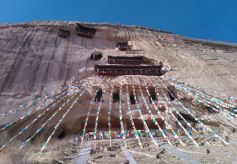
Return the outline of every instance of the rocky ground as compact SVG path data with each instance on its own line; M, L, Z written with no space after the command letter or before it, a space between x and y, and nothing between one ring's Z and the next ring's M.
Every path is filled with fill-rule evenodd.
M73 137L62 140L56 140L51 143L46 151L42 152L43 153L39 152L40 144L27 147L27 148L22 151L17 151L16 149L17 145L12 146L7 150L0 153L0 161L2 164L19 163L46 163L53 163L57 164L62 163L73 163L74 159L78 156L81 146ZM177 146L173 145L173 149L176 149L186 154L190 159L209 164L214 163L235 163L236 159L237 146L236 145L237 137L236 133L230 135L230 145L228 146L222 144L215 139L209 140L210 145L204 145L199 148L193 145L184 146ZM133 140L128 141L128 149L127 149L130 154L138 164L149 163L175 163L179 164L184 163L191 163L191 161L187 161L181 156L177 156L161 147L156 147L150 140L142 139L143 148L140 148L137 143ZM120 164L129 162L121 149L120 141L116 141L112 142L112 146L109 145L109 141L99 141L92 144L92 150L87 163L95 164L96 163L100 164L107 163L116 163Z

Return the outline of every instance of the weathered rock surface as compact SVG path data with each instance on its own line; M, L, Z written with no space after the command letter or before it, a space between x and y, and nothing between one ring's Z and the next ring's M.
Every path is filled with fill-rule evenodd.
M1 59L0 78L0 87L1 95L6 97L20 95L23 97L35 94L41 95L46 92L62 86L66 80L70 80L73 76L75 81L88 75L86 74L93 70L93 66L95 62L89 60L91 52L95 49L102 51L105 55L113 55L122 53L115 50L116 42L122 40L130 40L135 50L144 50L140 52L146 57L166 62L171 66L173 71L169 73L180 79L191 83L197 86L202 86L208 90L216 90L232 96L236 96L236 73L237 69L236 58L237 47L232 45L210 43L204 41L190 40L177 35L133 27L129 27L114 25L99 25L93 24L92 26L98 27L98 31L94 39L88 39L80 37L75 34L74 26L74 22L68 22L68 26L72 32L69 38L66 39L58 37L58 28L63 22L40 22L15 25L0 25L0 55Z
M19 113L14 114L7 117L0 117L0 125L9 122L16 121L27 112L35 109L39 106L46 106L54 100L52 99L38 101L34 106L32 100L36 98L51 94L56 91L62 90L66 85L88 77L95 76L93 69L95 64L107 63L107 55L141 55L158 62L162 60L165 66L172 69L167 75L203 88L208 92L216 91L231 96L237 97L237 45L232 45L224 43L217 43L186 38L171 33L139 27L130 27L117 25L101 24L87 24L98 29L96 34L93 39L79 37L76 33L74 27L75 22L34 22L30 23L13 25L0 25L0 114L19 108L19 105L24 104ZM66 139L64 140L56 140L49 146L56 146L51 151L41 154L38 149L32 151L33 146L26 153L25 158L32 162L53 161L60 164L62 160L56 160L57 156L65 162L72 159L79 149L79 145L75 146ZM80 123L85 123L78 118L86 115L88 110L89 102L93 96L92 91L89 87L82 97L83 103L77 103L59 127L55 136L63 136L70 132L77 133L80 129ZM97 163L114 162L122 163L126 160L119 147L111 147L99 145L98 151L94 149L90 161L96 160ZM224 156L231 153L231 158L223 158L223 153L218 146L212 148L208 157L206 155L207 146L200 149L202 153L194 151L194 147L187 147L188 152L195 152L193 156L204 162L209 162L224 161L228 162L233 161L233 156L231 151L225 151ZM135 160L140 162L157 163L156 155L159 150L150 143L143 144L149 154L139 153L140 149L137 144L129 144ZM17 139L26 139L33 135L39 127L57 111L60 106L56 106L39 119L22 135L17 137ZM11 137L17 134L44 110L32 113L32 115L25 120L20 120L9 129L8 133ZM45 140L52 132L53 128L62 117L64 113L70 106L66 105L44 129L44 134L40 136ZM133 46L133 51L129 52L123 52L116 50L116 43L122 41L130 41ZM1 154L1 160L6 161L12 156L12 163L19 162L18 158L22 158L23 151L16 155L11 153L16 150L10 150L8 154ZM212 121L218 118L212 118L212 116L205 116L204 123L213 126L226 130L228 127L218 124L223 121L219 118L219 123ZM159 157L161 161L176 163L182 163L177 159L164 151ZM69 38L60 38L58 35L59 26L63 24L71 31ZM103 56L101 60L95 61L90 59L91 55L95 51L102 52ZM3 133L1 133L1 145L10 139ZM91 81L96 86L103 85L103 79L99 79L102 81ZM127 82L122 76L114 80L116 80L124 84ZM112 115L118 115L118 105L114 104L116 110L112 111ZM108 107L102 107L101 114L107 114ZM37 143L41 146L43 142L33 139L32 143ZM94 106L92 117L95 117L96 109ZM18 146L13 146L14 149L22 144L21 141ZM104 99L107 100L109 95L108 93ZM65 100L57 104L62 105ZM94 121L93 123L89 126L94 127ZM236 141L230 138L230 142ZM107 126L107 116L105 120ZM150 158L151 154L155 158ZM230 128L229 131L235 131ZM142 108L145 108L144 103Z
M2 113L18 107L22 102L27 106L31 106L33 98L50 94L55 91L59 91L72 81L77 81L87 77L95 75L93 70L95 64L103 63L107 63L107 55L125 55L123 52L116 50L116 42L129 41L133 46L133 52L124 53L128 55L142 55L150 59L154 59L158 62L163 61L164 65L172 69L166 75L174 77L182 81L188 82L195 86L203 87L207 92L216 91L231 96L237 97L237 46L228 44L210 42L186 38L170 33L138 27L131 27L116 25L100 24L87 24L98 29L94 39L79 37L76 33L74 27L75 22L32 22L32 23L12 25L0 25L0 112ZM63 24L67 26L71 33L68 38L60 38L58 35L59 26ZM103 56L102 60L96 61L90 60L91 52L98 51L102 52ZM3 120L2 123L19 119L20 114ZM52 101L49 99L45 102L39 101L37 105L47 104ZM91 93L89 90L84 97L92 97ZM70 117L65 119L72 119L74 113L70 113ZM85 107L84 103L79 108ZM56 117L58 118L62 117L62 114Z

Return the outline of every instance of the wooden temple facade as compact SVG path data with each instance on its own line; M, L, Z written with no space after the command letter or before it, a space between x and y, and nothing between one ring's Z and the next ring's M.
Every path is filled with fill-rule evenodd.
M128 42L118 42L116 46L119 50L124 51L128 51L132 49L131 45L128 44Z
M161 65L155 66L150 66L132 65L95 65L94 68L95 72L99 75L108 75L112 76L123 75L142 75L155 76L159 76L163 75L162 72L162 67Z
M76 23L75 29L76 29L78 35L82 37L90 38L94 38L93 37L95 34L97 30L96 29L96 28L87 27L80 25L82 24Z
M71 32L70 31L70 30L66 28L68 27L61 26L60 25L58 33L59 37L66 38L68 38L69 37Z
M143 56L135 56L131 57L127 56L108 56L108 63L111 64L129 64L134 65L145 64L147 62Z

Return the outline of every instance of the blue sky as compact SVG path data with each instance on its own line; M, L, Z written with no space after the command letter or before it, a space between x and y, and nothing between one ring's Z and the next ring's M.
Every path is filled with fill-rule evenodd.
M139 25L158 29L162 29L182 35L197 38L214 40L237 43L237 0L1 0L0 5L0 23L11 23L24 22L36 20L68 20L105 23L106 22L116 23L130 25Z

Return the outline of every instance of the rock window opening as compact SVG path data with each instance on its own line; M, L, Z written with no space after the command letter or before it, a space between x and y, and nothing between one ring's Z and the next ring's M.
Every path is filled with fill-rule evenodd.
M58 36L59 34L59 37L65 38L69 37L70 33L70 31L68 30L63 29L59 29Z
M96 102L100 102L103 94L102 88L99 88L96 94L94 102L95 101Z
M64 128L60 134L59 134L57 138L60 139L61 139L65 138L67 134Z
M192 125L197 124L197 122L191 115L184 113L180 113L185 120ZM187 127L187 125L183 119L179 116L178 115L178 119L181 123L182 125L183 123L184 127Z
M96 31L96 28L87 27L78 23L76 23L75 28L77 32L78 35L82 37L90 38L94 38L93 37L96 33L97 29Z
M168 94L171 101L174 101L177 97L177 92L175 87L173 86L169 86L167 87L168 91Z
M157 101L157 96L155 90L155 88L153 87L149 87L148 90L150 95L149 98L151 104L153 99L154 102L155 101Z
M103 56L101 52L96 51L92 53L90 58L92 59L90 60L100 60Z
M174 102L175 98L169 91L169 97L172 102L173 100Z
M117 87L113 90L115 90L113 93L113 103L119 102L120 98L119 88Z
M132 49L132 45L130 45L128 41L124 42L118 42L116 46L119 50L124 51L131 51Z
M135 97L133 93L130 93L130 103L132 104L136 104Z

